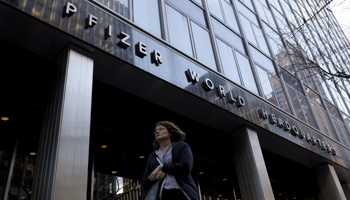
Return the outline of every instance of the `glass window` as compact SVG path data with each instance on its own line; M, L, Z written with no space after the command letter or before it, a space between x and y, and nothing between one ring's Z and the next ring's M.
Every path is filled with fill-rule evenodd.
M205 18L204 10L189 0L181 0L183 1L175 0L166 0L169 2L177 8L193 19L198 22L205 27L207 27L206 21ZM148 3L148 0L141 0L139 1L143 1ZM147 12L149 12L148 10Z
M211 20L212 18L213 27L216 34L228 43L234 47L239 50L243 53L245 53L245 49L244 47L242 38L240 37L235 33L226 27L221 23L219 21L212 17Z
M257 25L259 24L257 18L255 14L244 6L240 1L236 1L237 10L241 13L245 15L248 19Z
M193 56L191 42L188 25L188 18L177 11L170 6L166 4L166 9L168 24L169 35L170 43L174 46L187 54L191 56Z
M217 39L217 43L224 72L224 73L229 79L239 84L241 84L237 67L233 51L231 47L227 45L223 42L221 40Z
M148 1L142 0L132 0L134 1L133 6L134 4L134 22L141 27L151 33L161 38L161 31L160 22L159 9L158 0L146 0Z
M329 103L330 102L325 101L328 109L331 115L335 116L337 119L341 120L341 118L338 111L336 107Z
M291 101L295 111L297 118L307 123L307 121L304 115L304 112L301 106L296 92L294 92L296 91L290 88L292 87L287 86L287 90L289 94Z
M222 4L226 20L226 22L228 25L229 26L239 33L240 32L239 29L237 22L236 16L235 15L233 9L230 4L225 1L222 1Z
M281 109L290 113L290 108L287 101L287 98L282 87L282 85L279 79L276 78L270 74L269 73L269 77L270 79L276 95L276 97Z
M281 68L280 67L282 77L283 77L285 83L292 87L294 89L301 93L303 93L303 92L298 80L293 76Z
M104 5L110 9L127 18L130 19L129 4L129 0L95 0L98 2Z
M244 86L249 90L250 90L255 93L258 94L258 92L256 84L252 71L249 61L246 57L236 51L237 60L238 62L239 68L241 72Z
M250 42L256 46L258 46L257 42L255 38L253 30L249 20L241 14L240 13L240 18L242 22L243 28L246 36L249 42Z
M318 106L319 106L323 108L324 108L322 103L321 100L320 96L308 87L304 85L305 87L306 92L309 98L309 99L318 104Z
M196 2L200 5L202 6L202 1L200 0L193 0Z
M275 69L273 65L273 64L272 60L271 60L260 52L250 45L249 45L252 55L254 61L259 64L271 73L274 74L276 74Z
M278 104L274 93L273 90L271 83L269 79L269 77L266 71L257 66L256 67L257 71L260 81L260 83L264 93L264 98L271 102L272 103L278 106Z
M345 125L339 120L332 116L332 119L335 126L336 132L337 132L342 144L348 147L349 147L349 140L348 142L349 137L347 137L348 133L347 133Z
M222 14L220 5L219 0L207 0L209 9L211 13L212 13L217 17L223 21L224 21L223 15Z
M197 58L200 62L202 62L210 68L214 70L217 70L213 53L213 50L209 35L209 33L201 27L195 23L191 21L191 24L194 42Z
M256 36L256 39L259 45L259 48L263 51L268 55L270 55L265 38L264 38L262 30L255 25L252 25L253 28Z

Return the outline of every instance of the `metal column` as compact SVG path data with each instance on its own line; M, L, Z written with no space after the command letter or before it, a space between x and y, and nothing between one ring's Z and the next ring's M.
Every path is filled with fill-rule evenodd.
M243 127L236 132L232 134L234 137L235 145L234 161L236 169L239 185L243 199L275 200L274 196L269 178L265 164L260 144L257 133L253 130L248 127Z
M333 166L327 163L317 167L315 169L316 174L319 187L321 191L321 193L322 199L337 200L346 200L346 198L335 170Z
M91 106L92 91L93 69L93 60L86 56L89 54L73 46L70 46L60 54L56 61L58 69L57 78L53 91L49 101L44 123L39 142L36 171L34 175L32 199L37 200L86 200L87 194L89 149Z

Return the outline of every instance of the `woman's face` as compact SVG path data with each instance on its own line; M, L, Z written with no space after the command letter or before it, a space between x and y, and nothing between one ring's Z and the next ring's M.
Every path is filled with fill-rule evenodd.
M159 143L161 141L165 141L169 139L170 139L171 135L168 131L164 126L158 125L155 130L154 132L156 141Z

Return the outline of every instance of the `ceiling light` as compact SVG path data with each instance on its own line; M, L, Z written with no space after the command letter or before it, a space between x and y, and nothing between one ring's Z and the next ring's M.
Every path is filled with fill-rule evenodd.
M107 145L102 145L101 148L107 148Z
M27 192L30 194L33 192L31 191Z
M222 197L221 193L219 196L218 194L218 197Z
M283 195L281 194L280 192L279 196Z
M204 174L204 172L199 172L199 174Z
M117 171L113 171L110 173L115 174L117 173Z
M36 152L31 152L28 154L32 155L36 155Z
M10 120L8 119L10 118L3 116L5 117L1 117L1 120L6 121Z
M227 178L224 178L223 181L227 181Z
M297 199L297 197L292 198L295 199Z
M140 160L141 159L145 158L145 156L139 156Z

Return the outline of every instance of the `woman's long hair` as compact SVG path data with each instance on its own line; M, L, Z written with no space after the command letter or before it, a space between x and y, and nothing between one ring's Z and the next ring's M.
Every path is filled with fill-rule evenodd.
M180 128L173 123L168 121L160 121L155 124L155 127L160 126L164 126L168 131L171 135L171 142L173 142L184 141L186 139L186 135L182 130L181 132ZM156 148L160 145L158 143L155 138L153 142L153 147Z

